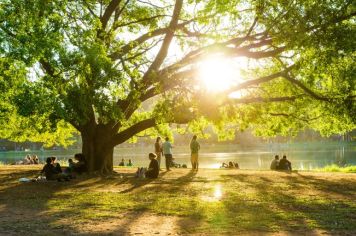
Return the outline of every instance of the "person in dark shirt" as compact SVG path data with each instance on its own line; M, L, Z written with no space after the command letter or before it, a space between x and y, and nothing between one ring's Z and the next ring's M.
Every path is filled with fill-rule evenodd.
M77 162L73 164L73 172L80 174L86 172L87 170L87 165L85 157L82 153L78 153L74 155L74 158Z
M119 166L125 166L125 160L123 158L119 164Z
M149 158L151 161L147 170L145 174L146 178L157 178L159 173L159 165L157 160L156 159L156 154L152 153L149 153Z
M287 159L286 155L283 155L283 157L279 162L278 169L281 170L287 170L292 171L291 162L287 160Z
M53 158L49 157L46 159L46 163L41 172L42 175L44 173L46 177L46 180L56 180L61 181L62 179L65 180L69 180L69 178L63 174L57 171L55 167L52 164L52 159Z
M56 163L56 157L53 156L52 158L51 156L52 164L57 172L60 173L62 173L62 170L60 165L57 161Z

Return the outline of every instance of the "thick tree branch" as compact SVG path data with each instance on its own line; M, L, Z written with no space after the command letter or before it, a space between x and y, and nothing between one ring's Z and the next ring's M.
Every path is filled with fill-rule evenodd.
M292 77L287 74L284 74L283 77L293 84L300 88L307 94L313 98L318 100L325 101L329 102L330 100L330 99L319 95L310 89L306 87L303 83L297 80L292 78Z
M289 67L288 67L282 71L266 76L261 77L257 79L254 79L248 80L239 84L236 86L230 88L227 92L229 94L238 90L245 89L251 86L252 85L256 85L267 82L274 79L281 77L283 77L291 70L296 66L293 65Z
M117 22L118 18L119 18L126 7L130 0L126 0L126 1L121 8L116 10L114 20L114 24Z
M105 11L103 15L100 19L102 26L102 28L104 31L110 18L116 9L118 7L122 0L112 0L109 4Z
M269 115L279 117L287 117L287 118L291 117L302 121L308 123L311 121L319 119L319 118L323 116L321 115L311 118L304 118L299 116L293 115L295 114L281 113L268 113Z
M293 101L297 99L299 97L297 96L293 96L289 97L276 97L266 98L260 97L250 98L246 98L232 99L232 102L235 103L244 104L257 103L261 103L278 102L282 102Z
M172 89L178 85L183 81L181 80L186 80L193 77L196 73L198 69L190 69L192 70L188 70L176 73L176 74L168 78L169 77L160 77L158 85L154 86L151 87L144 92L139 98L141 102L143 102L150 98L168 91Z
M116 60L128 53L133 49L142 44L148 40L157 36L163 35L169 31L169 27L164 27L166 28L160 28L150 32L146 33L135 39L129 42L118 50L110 54L109 57L114 60ZM192 22L192 19L191 21L187 21L183 23L178 24L176 28L178 29L179 28L183 27L188 24Z
M110 142L109 146L113 147L124 142L132 137L137 134L147 129L155 126L156 124L155 119L151 118L150 119L146 119L139 122L122 131L118 133L113 137L111 142Z
M264 52L250 52L249 49L258 48L269 44L273 42L269 39L262 40L256 43L252 43L242 47L236 47L243 43L250 40L256 40L257 34L252 36L248 36L239 38L232 39L225 42L216 43L191 51L187 55L177 62L162 69L161 71L165 71L167 73L174 73L174 71L178 70L190 64L201 61L206 56L209 54L219 53L228 56L235 56L239 54L242 56L244 55L248 57L251 56L251 58L260 58L273 56L283 51L283 48L277 49L272 51ZM234 45L235 47L228 47L228 45Z
M145 81L150 74L154 71L158 70L159 68L162 64L168 53L168 50L172 40L174 36L174 33L176 29L178 22L183 3L183 0L176 0L176 1L172 18L168 28L168 30L162 43L162 45L153 62L148 69L144 76L142 80Z
M116 23L113 27L114 30L118 28L128 26L134 24L143 22L153 20L157 18L167 17L169 15L154 15L156 16L149 17L138 19L134 21L127 22L119 24L120 23Z

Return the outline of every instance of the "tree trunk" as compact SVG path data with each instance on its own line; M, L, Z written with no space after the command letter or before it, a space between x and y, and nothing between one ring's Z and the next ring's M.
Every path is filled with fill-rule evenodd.
M81 133L82 139L82 153L84 154L87 164L87 170L91 173L108 174L112 173L113 169L113 155L114 147L109 146L109 139L110 135L102 129L96 127L93 129L87 129Z

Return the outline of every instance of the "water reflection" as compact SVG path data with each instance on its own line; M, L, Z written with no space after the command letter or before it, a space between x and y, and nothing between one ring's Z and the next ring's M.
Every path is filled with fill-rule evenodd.
M212 163L214 164L210 164L207 168L217 169L221 167L221 164L219 163Z
M317 168L321 168L327 165L335 164L342 165L356 165L356 145L353 143L338 144L332 143L295 144L287 146L279 145L256 148L240 147L236 145L227 145L203 146L202 151L199 155L199 168L219 168L223 162L227 163L230 161L237 162L241 169L269 169L271 161L276 154L282 155L286 154L288 158L292 163L293 170L309 170ZM41 162L44 162L45 158L49 156L57 156L58 159L66 162L67 159L73 157L74 153L80 152L80 150L54 150L50 151L11 152L0 152L0 163L11 163L23 159L28 154L37 154L40 158ZM148 146L133 148L116 148L114 154L114 165L118 165L120 160L124 158L125 160L132 159L134 166L148 166L149 162L147 155L152 151L152 147ZM189 150L189 146L179 146L174 149L173 157L176 163L185 164L190 168L191 167ZM344 148L342 145L346 145Z

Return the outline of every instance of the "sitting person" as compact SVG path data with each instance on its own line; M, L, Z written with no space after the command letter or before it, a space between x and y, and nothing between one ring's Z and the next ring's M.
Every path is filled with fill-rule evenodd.
M151 161L147 170L145 173L146 178L157 178L159 174L159 165L157 160L156 159L156 154L152 153L149 153L149 158Z
M85 157L82 153L78 153L74 155L74 159L78 161L75 164L73 161L73 166L72 171L77 173L79 174L83 173L87 171L87 166Z
M33 164L35 164L35 163L31 155L29 155L29 158L28 156L29 160L30 163L28 163L32 165Z
M62 181L62 179L68 181L69 179L69 177L61 173L59 173L53 165L52 163L52 159L53 158L49 157L46 159L46 163L45 165L41 171L40 173L45 175L47 181L48 180L55 180Z
M32 158L33 164L39 164L39 160L37 156L38 155L32 155Z
M68 166L65 170L64 172L68 174L72 173L75 165L76 164L72 161L74 160L70 158L69 160L68 158Z
M130 158L127 164L127 166L131 167L132 165L133 167L133 162L132 164L131 160Z
M237 169L239 169L239 164L236 162L234 162L234 167Z
M277 155L275 155L275 159L271 162L270 169L273 170L277 170L279 167L279 156Z
M124 160L123 158L119 164L119 166L125 166Z
M231 168L229 169L235 168L235 166L234 162L230 161L228 164L224 163L221 164L223 165L219 168ZM238 168L238 165L236 162L237 166Z
M57 158L53 156L52 158L51 156L52 164L55 168L58 173L62 173L62 169L60 165L56 160L57 160Z
M278 170L283 170L292 171L291 162L287 160L287 159L286 155L283 155L283 158L279 161Z
M27 165L31 164L31 157L28 153L28 156L27 154L22 163L22 164Z

